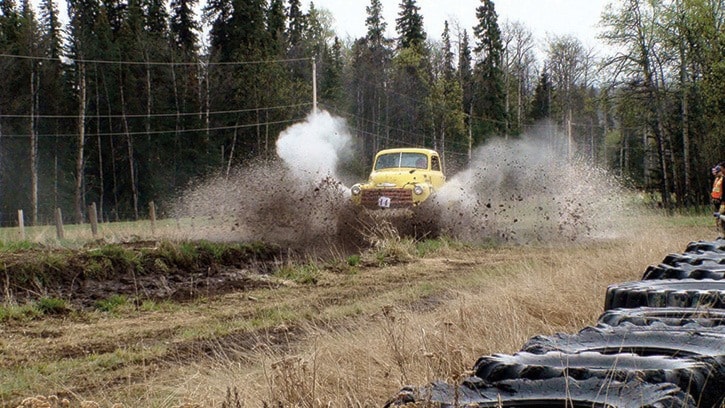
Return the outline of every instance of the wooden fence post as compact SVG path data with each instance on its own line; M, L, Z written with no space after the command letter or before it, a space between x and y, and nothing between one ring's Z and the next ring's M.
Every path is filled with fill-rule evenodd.
M19 208L18 213L18 219L19 231L20 239L24 241L26 238L25 231L23 210Z
M60 208L57 208L55 214L56 227L57 237L59 239L64 239L64 234L62 217L62 213Z
M96 204L94 201L89 207L89 217L91 224L91 229L93 238L97 238L98 228L97 211Z
M156 215L155 205L153 201L152 201L150 202L149 203L149 209L151 226L152 234L155 235L156 231L155 229Z

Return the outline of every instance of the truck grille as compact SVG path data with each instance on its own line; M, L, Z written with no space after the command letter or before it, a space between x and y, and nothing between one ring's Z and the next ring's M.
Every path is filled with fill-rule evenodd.
M390 198L390 208L404 208L413 206L412 191L411 189L396 188L390 189L375 189L363 190L361 194L361 204L367 208L378 208L378 199L382 196Z

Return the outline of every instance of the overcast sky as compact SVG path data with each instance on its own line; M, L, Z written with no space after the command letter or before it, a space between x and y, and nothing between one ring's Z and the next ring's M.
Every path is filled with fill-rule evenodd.
M494 0L494 6L499 18L499 26L507 20L511 22L517 21L522 23L531 30L537 40L543 41L548 34L563 35L570 34L580 39L587 48L598 46L596 25L605 6L615 0ZM462 29L467 29L470 36L473 26L477 24L476 9L482 4L480 0L417 0L429 39L439 39L446 19L452 27L456 20ZM314 0L315 7L328 9L335 19L335 29L342 40L349 36L355 39L365 34L366 7L370 5L370 0ZM395 21L398 16L401 0L382 0L383 12L389 36L395 37ZM307 7L309 0L301 2Z

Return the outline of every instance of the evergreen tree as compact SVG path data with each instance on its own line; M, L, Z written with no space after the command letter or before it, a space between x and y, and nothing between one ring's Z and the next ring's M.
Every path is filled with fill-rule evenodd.
M447 19L444 23L444 30L441 37L443 48L443 75L446 81L453 81L455 76L455 65L450 36L450 31Z
M351 60L348 66L348 73L347 94L351 96L349 101L354 127L364 136L362 146L362 154L365 159L363 168L367 166L377 150L382 147L383 140L382 136L389 134L387 129L388 117L388 100L385 92L388 87L392 54L390 46L391 42L385 36L385 29L387 25L383 18L381 0L371 0L370 5L366 7L366 25L367 29L365 37L357 39L351 48Z
M477 131L474 137L476 144L486 137L496 133L505 135L507 131L503 73L501 66L501 58L503 51L501 32L498 25L497 16L492 0L481 0L483 4L477 8L477 14L478 23L474 28L474 35L477 39L477 44L474 50L483 56L483 60L476 65L474 75L475 86L474 91L474 118L478 122Z
M551 114L551 95L553 86L549 78L548 71L545 65L541 73L539 80L536 86L529 116L532 121L535 121L549 118Z
M342 45L338 38L335 36L332 47L326 47L324 59L325 63L321 83L321 89L320 96L323 101L336 108L341 107L343 103L344 92L342 79L344 62L342 56Z
M289 0L289 6L288 17L289 25L287 35L291 48L295 48L301 43L306 27L306 15L302 12L300 0Z
M423 25L423 18L419 13L420 9L417 5L416 0L402 0L400 7L399 17L396 21L396 30L399 34L398 49L411 48L416 48L419 52L424 49L426 38L426 34Z
M327 10L320 10L315 7L313 2L310 2L310 6L306 18L306 28L304 32L303 43L303 47L305 50L305 55L309 55L317 58L322 57L323 51L334 38L334 33L331 28L331 21L332 19Z
M365 21L367 29L366 38L371 47L381 47L386 43L385 32L387 25L382 16L382 5L380 0L371 0L371 4L366 7L367 16Z
M143 0L141 7L145 17L145 27L148 33L154 33L160 35L167 35L169 31L168 22L170 17L166 8L166 2L163 0ZM192 8L195 4L189 7Z
M466 125L468 126L471 119L470 116L472 113L473 87L473 60L469 43L469 37L467 31L464 30L459 47L458 66L459 82L463 93L462 102L462 110L467 114L466 121Z
M210 48L210 59L214 62L228 62L232 60L232 52L234 48L232 42L232 27L231 20L233 12L232 0L209 0L203 10L203 19L210 24L209 38Z
M432 139L431 116L426 103L428 99L433 82L430 55L424 43L426 35L423 29L422 17L418 13L418 8L415 0L403 0L396 26L399 36L397 53L393 61L394 68L392 81L390 85L391 114L390 123L394 123L395 127L390 130L396 144L404 144L426 146L430 146L434 143Z
M56 59L60 57L62 50L61 25L58 10L54 0L43 0L40 6L41 16L41 28L44 36L43 45L46 50L46 55L52 59Z
M170 30L173 42L176 48L180 50L184 56L192 57L196 55L198 47L198 34L200 27L195 18L194 10L198 0L171 0Z
M465 131L464 113L462 109L462 90L455 71L454 57L451 44L449 27L447 20L444 25L444 31L442 35L442 64L431 90L428 102L430 109L434 134L433 147L442 152L446 161L447 152L457 151L458 152L465 151L466 144L464 139Z
M284 0L272 0L267 11L266 22L267 31L271 41L270 46L271 55L276 56L283 56L286 51L287 44L286 33L286 29L287 19L284 8Z

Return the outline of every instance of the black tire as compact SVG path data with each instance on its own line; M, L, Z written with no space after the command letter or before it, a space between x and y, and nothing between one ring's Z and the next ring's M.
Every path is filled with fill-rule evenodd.
M725 374L723 366L711 358L673 358L658 356L640 356L624 353L609 355L593 352L587 352L576 354L553 352L538 354L520 352L513 355L496 355L479 358L474 367L475 376L486 382L490 383L521 378L536 380L569 376L577 380L584 380L590 378L612 379L623 382L639 380L649 383L672 383L689 393L701 407L712 407L721 402L725 388Z
M658 307L677 307L700 308L704 307L725 309L725 280L714 280L708 279L696 280L692 279L674 280L667 280L654 280L627 282L611 285L607 288L604 310L619 308Z
M705 262L708 262L720 264L725 264L725 253L717 251L695 251L687 253L676 253L668 254L661 263L673 266L677 266L682 264L699 265Z
M725 253L725 239L719 238L713 241L698 241L690 242L687 246L685 252L711 251Z
M625 326L615 327L604 325L584 328L576 334L557 333L551 336L534 336L524 344L521 351L537 354L544 354L548 352L555 351L572 354L588 352L596 352L604 354L630 353L640 356L651 356L656 355L679 358L702 357L712 357L721 360L725 355L725 330L718 332L699 332L692 327L672 327L660 323L647 326Z
M624 325L629 326L646 326L659 323L669 326L689 326L698 331L725 331L725 309L721 309L707 308L703 309L672 307L664 308L639 307L641 308L619 308L607 310L601 314L598 320L599 323L615 327Z
M362 207L358 206L351 202L344 203L337 214L336 227L336 242L344 252L350 252L363 250L370 246L365 238L364 234L365 222L365 211Z
M721 280L725 278L725 265L711 262L705 262L700 264L696 265L686 263L673 266L666 264L652 265L648 266L641 280L666 279L704 279Z
M635 380L621 382L598 378L579 380L564 377L539 380L518 379L501 381L494 384L488 384L475 377L470 377L457 386L439 382L416 390L409 387L403 388L396 397L385 404L384 408L414 403L418 406L432 406L447 408L468 406L485 407L647 407L655 408L676 407L696 407L694 399L675 385L667 383L653 384Z

